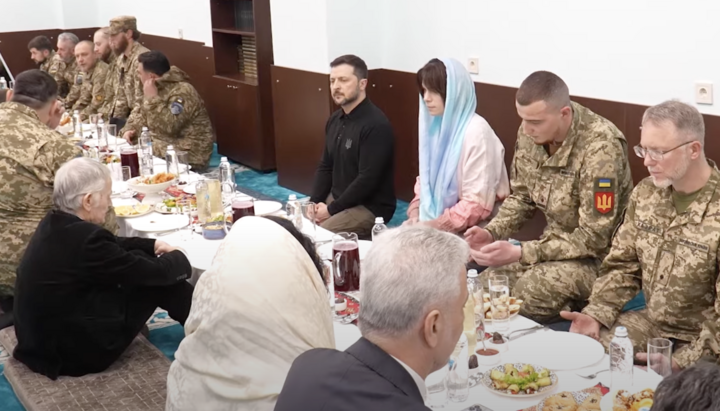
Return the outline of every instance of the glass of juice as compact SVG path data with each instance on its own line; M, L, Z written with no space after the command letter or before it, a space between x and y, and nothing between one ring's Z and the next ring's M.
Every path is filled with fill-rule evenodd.
M137 148L133 146L131 147L123 147L120 152L121 160L121 165L129 167L131 172L131 177L139 177L140 173L139 161Z
M240 218L248 216L255 216L254 201L252 197L245 195L239 195L233 197L231 205L233 214L233 222L237 222Z

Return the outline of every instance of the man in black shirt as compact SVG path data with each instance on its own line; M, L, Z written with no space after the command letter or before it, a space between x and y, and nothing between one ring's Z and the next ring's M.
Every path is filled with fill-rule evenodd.
M368 70L364 61L355 55L347 55L336 58L331 64L330 83L333 100L342 108L332 114L326 125L326 143L322 158L318 167L311 201L316 203L316 220L324 228L333 232L354 232L363 237L369 236L376 217L382 217L386 223L392 218L396 207L394 184L394 137L388 118L366 96Z

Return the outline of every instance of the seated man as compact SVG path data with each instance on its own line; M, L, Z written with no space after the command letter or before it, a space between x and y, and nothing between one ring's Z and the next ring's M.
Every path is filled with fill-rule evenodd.
M563 317L573 321L570 331L584 334L600 340L607 349L617 326L625 326L636 352L645 352L648 339L662 337L674 340L673 369L685 368L707 355L717 360L720 355L720 302L717 298L720 287L718 264L720 259L720 173L713 162L706 159L704 152L705 130L703 117L695 107L676 101L667 101L646 110L643 117L640 144L635 147L636 154L643 159L650 174L634 189L622 224L615 235L610 252L604 260L588 306L581 313L563 313ZM643 311L621 313L622 307L643 289L648 307Z
M518 132L511 174L512 194L504 201L498 213L484 229L475 226L466 233L475 262L482 266L497 267L486 272L485 276L496 274L508 275L514 296L525 300L520 313L542 324L559 320L559 312L566 307L582 307L589 296L601 261L608 252L611 236L620 220L632 189L632 182L625 138L614 124L571 100L566 83L552 72L538 71L525 78L516 95L516 108L523 122ZM548 224L540 239L515 245L506 240L531 219L536 210L543 212Z
M656 389L652 411L678 411L682 410L703 411L716 411L720 409L720 369L717 365L703 362L663 379Z
M421 226L413 226L391 230L376 239L375 244L364 261L360 287L362 291L362 308L359 315L359 326L363 337L344 352L328 349L312 349L300 355L293 363L277 402L275 411L366 410L428 410L424 405L426 395L425 378L433 372L449 365L448 361L463 331L463 307L468 296L465 265L470 253L467 246L458 236Z
M51 42L46 36L37 36L28 43L28 49L31 55L31 59L37 64L39 69L53 76L56 74L60 64L60 60L55 57L56 55Z
M81 71L78 76L80 83L80 95L72 110L79 110L83 120L87 119L89 115L98 113L104 102L104 89L106 78L108 74L108 65L100 59L98 55L94 52L94 44L87 40L79 42L75 49L75 54L77 63Z
M126 124L124 137L130 142L137 141L143 126L147 126L153 139L153 151L155 156L165 158L167 145L173 145L175 149L188 152L188 161L194 171L200 171L207 168L213 149L213 131L209 116L204 103L198 92L190 83L187 74L175 66L171 66L165 55L158 51L149 51L138 56L138 74L143 85L144 99L140 108L140 114Z
M59 94L63 99L66 107L72 107L77 100L80 94L80 85L78 81L79 68L75 58L74 48L78 44L79 39L75 34L66 32L58 35L56 60L59 62L57 70L54 75L55 79L58 84Z
M87 158L78 158L68 162L58 170L53 191L54 209L44 217L32 238L18 270L14 312L18 343L12 355L34 371L55 380L60 375L79 376L103 371L119 357L137 335L158 306L168 311L170 316L183 324L190 310L193 287L186 281L191 275L191 266L182 251L156 239L118 238L100 226L108 210L112 185L109 169L102 164Z
M383 217L386 223L392 218L396 207L394 183L394 137L388 118L366 96L368 70L364 61L357 56L347 55L336 58L331 64L330 82L333 100L342 108L332 114L326 125L326 142L321 161L317 170L311 201L317 204L316 219L324 229L334 232L351 231L365 238L370 235L376 217Z

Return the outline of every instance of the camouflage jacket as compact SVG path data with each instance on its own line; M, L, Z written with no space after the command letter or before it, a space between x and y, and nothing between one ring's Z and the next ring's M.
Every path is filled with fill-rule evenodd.
M648 316L664 336L692 342L691 348L674 357L681 367L693 364L704 356L720 357L720 301L716 298L720 290L720 278L717 273L720 255L720 172L714 167L710 179L685 212L677 215L670 188L657 188L649 177L644 179L633 191L624 220L613 240L611 251L601 266L600 274L606 274L596 281L589 305L582 311L607 327L612 326L625 304L643 290L646 298Z
M627 143L623 135L611 122L573 101L573 121L567 137L554 155L549 156L544 147L536 144L519 129L511 171L511 184L512 194L504 201L498 213L486 227L496 240L506 239L519 230L532 216L537 208L545 214L548 225L540 239L522 243L521 264L528 265L540 262L591 258L601 260L607 254L613 232L619 223L632 189L632 180L628 157Z
M127 109L116 105L115 92L118 86L119 76L117 68L117 62L118 60L114 53L111 53L110 57L106 63L108 67L104 87L104 101L98 112L106 123L108 122L113 112L120 114L119 116L114 115L112 116L126 118L128 114Z
M72 110L80 110L82 118L85 119L91 114L97 114L104 102L105 96L104 90L105 86L105 82L108 72L108 65L99 59L94 68L87 72L80 72L81 82L80 95Z
M58 84L59 94L62 97L66 107L68 108L74 105L80 94L80 84L78 84L78 75L80 71L74 58L71 63L65 63L58 54L55 58L60 61L57 71L55 75L55 79Z
M14 285L15 272L27 245L39 222L52 207L52 188L56 171L62 164L71 159L82 155L82 150L42 123L35 112L27 106L11 102L0 104L0 287L6 290Z
M144 98L139 117L140 121L126 126L126 130L136 130L136 136L140 135L142 126L147 126L153 139L153 150L155 155L164 159L167 146L172 144L175 149L188 152L188 162L197 170L205 169L208 165L213 148L213 132L209 116L202 99L196 90L189 82L188 75L173 65L170 71L157 80L158 96L150 99Z
M43 63L40 64L39 69L49 74L55 78L58 70L61 64L61 60L55 57L56 55L55 51L51 51L50 53Z
M143 86L138 74L138 56L150 50L135 41L132 47L130 57L123 55L119 57L116 63L116 72L113 76L117 76L114 92L115 105L111 111L112 117L125 117L120 115L119 110L123 110L127 113L128 123L138 121L139 111L143 98ZM120 136L127 130L120 130Z

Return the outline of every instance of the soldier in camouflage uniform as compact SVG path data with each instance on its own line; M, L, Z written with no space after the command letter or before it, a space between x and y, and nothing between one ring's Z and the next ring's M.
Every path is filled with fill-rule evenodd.
M632 182L627 153L627 144L623 135L611 122L580 105L570 101L567 86L558 76L547 72L535 72L524 81L517 93L517 108L523 122L518 134L511 171L512 194L504 201L497 215L484 229L473 227L466 234L475 261L482 266L497 267L485 271L484 277L496 274L508 275L513 294L524 301L520 314L542 323L552 322L559 319L559 312L566 307L582 308L590 294L600 263L608 251L612 234L619 223L632 189ZM505 241L515 233L532 217L536 210L543 212L548 224L540 239L515 245Z
M720 355L720 280L717 272L720 261L720 171L704 155L704 124L702 115L694 107L675 101L669 101L648 109L644 116L640 145L635 148L636 154L643 158L652 176L643 180L633 191L624 220L613 240L612 247L600 270L601 278L595 283L589 305L581 313L563 313L563 317L574 321L570 330L599 338L607 349L617 326L626 326L636 352L645 352L649 338L668 338L674 341L674 369L683 368L693 364L703 357L709 357L716 363ZM648 306L642 311L621 313L622 307L643 289Z
M59 61L57 71L54 77L58 85L59 92L59 96L63 98L66 107L72 107L79 97L81 80L79 77L79 68L75 59L74 50L75 46L79 41L78 37L71 33L63 33L58 36L57 44L58 52L55 59Z
M109 27L105 27L96 31L94 35L94 51L107 66L107 73L105 77L105 83L101 92L103 103L98 109L98 113L105 122L108 122L110 118L109 113L112 109L114 101L114 84L113 80L116 69L115 65L117 60L117 57L110 44Z
M189 77L180 69L170 64L167 58L160 51L152 51L139 55L139 75L144 85L144 98L139 115L128 121L125 129L132 140L138 137L143 126L147 126L153 139L154 156L165 158L167 145L173 145L176 150L188 151L188 162L195 171L206 169L212 153L213 145L213 133L210 119L202 99L196 90L189 82Z
M81 41L75 48L76 60L82 70L79 77L82 79L81 83L80 96L71 110L80 110L81 117L84 121L91 114L97 114L104 102L104 98L105 94L104 89L108 70L108 66L95 54L93 42L87 41Z
M134 16L121 16L111 20L109 30L113 51L119 56L115 68L115 72L110 74L113 84L113 102L108 111L109 117L136 121L134 117L138 116L143 97L143 87L137 74L137 56L149 50L137 42L141 34L137 29L137 22ZM120 129L118 135L122 135L126 130Z
M49 75L38 70L31 70L18 75L10 101L0 105L0 295L9 295L14 285L15 272L27 245L39 222L52 207L52 188L55 172L66 161L82 155L81 149L60 136L53 129L58 125L63 111L57 99L57 85ZM39 83L43 85L41 93L31 91Z
M31 59L37 64L39 69L53 76L55 76L61 63L59 58L55 58L56 54L50 41L46 36L37 36L28 43L28 49L31 54Z

